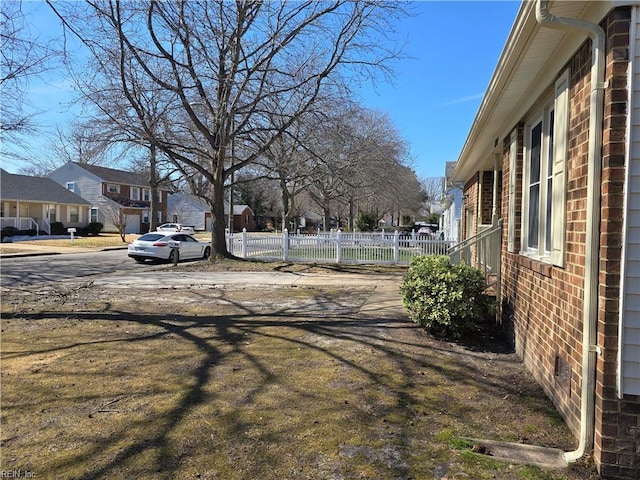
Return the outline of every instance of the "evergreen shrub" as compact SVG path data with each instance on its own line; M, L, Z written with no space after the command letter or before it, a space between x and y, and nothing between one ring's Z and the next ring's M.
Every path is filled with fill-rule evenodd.
M99 235L103 228L104 227L102 223L98 222L92 222L87 225L86 230L86 234L88 235L92 235L96 236Z
M412 261L401 285L402 301L412 320L425 328L430 334L447 338L459 338L486 323L487 318L494 310L495 299L485 294L486 283L482 273L475 268L462 264L452 264L448 256L432 256L416 256Z
M67 233L62 222L52 222L50 225L51 235L63 235Z

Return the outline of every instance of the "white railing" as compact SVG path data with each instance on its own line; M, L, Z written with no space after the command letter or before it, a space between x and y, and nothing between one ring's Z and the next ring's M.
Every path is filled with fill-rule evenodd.
M451 248L448 253L453 263L463 263L480 269L484 274L488 287L493 288L494 292L498 298L500 298L501 280L501 249L502 227L502 220L500 219L495 226L487 226L480 231L475 235L464 240Z
M38 223L31 217L0 217L0 229L8 227L12 227L21 230L30 230L32 229L38 231L39 227Z
M321 232L313 235L296 233L292 234L286 230L280 234L249 233L245 231L227 237L228 249L232 254L244 258L256 258L268 260L377 264L409 264L412 258L421 255L445 255L455 242L439 240L414 234L401 236L399 232L350 233L346 232Z

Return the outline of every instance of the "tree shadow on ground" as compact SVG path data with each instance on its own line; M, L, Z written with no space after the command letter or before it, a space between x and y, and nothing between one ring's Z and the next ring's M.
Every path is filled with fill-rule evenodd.
M386 418L392 410L403 418L394 427L393 434L402 457L390 467L373 460L379 468L391 468L397 477L406 478L410 473L404 457L412 430L411 421L421 408L444 412L460 420L480 416L484 407L480 405L461 405L459 411L450 411L455 399L448 393L434 393L428 406L413 388L420 384L438 389L438 378L447 378L471 390L499 396L534 396L540 394L533 385L528 391L520 385L504 383L500 377L487 376L479 363L463 355L451 358L451 348L443 342L431 341L401 315L396 318L364 317L357 314L357 306L326 292L318 291L301 304L275 305L266 309L257 302L244 302L223 291L216 300L228 304L228 312L214 315L184 313L178 306L176 293L163 311L159 302L155 311L134 313L120 302L104 301L102 308L86 311L73 305L33 312L21 311L3 318L31 323L46 320L79 322L103 322L113 330L123 320L144 327L136 335L124 336L118 332L100 339L84 340L69 338L65 344L51 347L35 344L20 352L3 351L6 359L58 351L71 352L90 356L93 347L112 345L116 351L126 345L144 344L169 338L189 346L194 353L193 360L183 373L185 386L177 401L169 410L127 426L127 430L114 431L108 439L67 460L83 467L106 450L125 443L116 453L84 472L83 479L97 479L120 475L123 465L134 464L147 455L154 457L150 465L160 478L176 478L180 470L181 455L172 450L171 440L197 409L216 400L214 384L221 381L217 369L242 360L254 380L246 387L236 407L255 404L262 394L283 384L277 357L256 355L250 346L258 342L272 342L279 347L308 352L307 356L330 363L340 370L349 373L338 387L352 387L364 401L362 405L345 404L339 397L326 415L349 408L365 422L379 421L390 432ZM509 353L501 349L498 334L489 332L464 339L460 345L472 352ZM234 436L241 436L256 426L236 412L228 415L225 431ZM332 396L337 384L317 384L319 391L290 392L290 397L304 401L320 395ZM209 290L189 291L189 299L197 306L211 300ZM245 465L247 475L263 476L272 465ZM147 428L155 433L141 439L128 435L137 429ZM344 473L339 465L324 472L329 477ZM378 405L370 401L384 391L386 403ZM495 360L504 366L515 361L511 356ZM112 377L105 376L102 381L119 382L116 374ZM297 368L309 368L309 375L314 376L312 365ZM276 440L279 433L274 431L270 436ZM296 432L279 432L284 437ZM449 356L445 363L440 354Z

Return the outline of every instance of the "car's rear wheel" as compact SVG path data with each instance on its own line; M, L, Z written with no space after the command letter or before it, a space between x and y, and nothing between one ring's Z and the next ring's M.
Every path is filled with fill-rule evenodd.
M211 253L210 247L205 247L203 257L204 259L208 259L210 256L210 251Z
M170 252L168 260L171 263L177 263L179 260L179 254L178 250L174 249L173 248Z

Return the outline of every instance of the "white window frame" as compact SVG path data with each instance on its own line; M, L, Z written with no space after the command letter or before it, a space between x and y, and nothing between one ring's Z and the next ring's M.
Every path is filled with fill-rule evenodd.
M135 201L139 201L141 197L141 191L140 187L136 187L132 186L131 188L130 186L130 199Z
M89 211L89 222L91 223L100 221L99 220L99 209L96 207L91 207Z
M553 98L545 102L543 108L527 122L525 129L525 150L523 170L521 242L521 254L562 267L564 266L566 220L566 162L568 150L569 88L569 73L567 69L556 81ZM537 181L539 190L537 204L537 233L534 239L530 237L530 195L536 181L531 176L532 146L533 141L532 134L539 124L541 126L539 175Z
M142 200L147 202L150 201L151 197L151 194L150 189L148 189L144 188L142 191Z
M517 167L518 145L517 139L518 137L518 129L515 129L511 134L510 139L509 162L508 197L508 219L507 248L508 252L513 253L515 252L515 233L516 223L515 219L516 213L516 199Z
M66 182L66 189L72 192L75 192L75 182Z
M107 192L110 193L115 193L119 194L120 192L120 185L118 184L108 183L107 186Z

